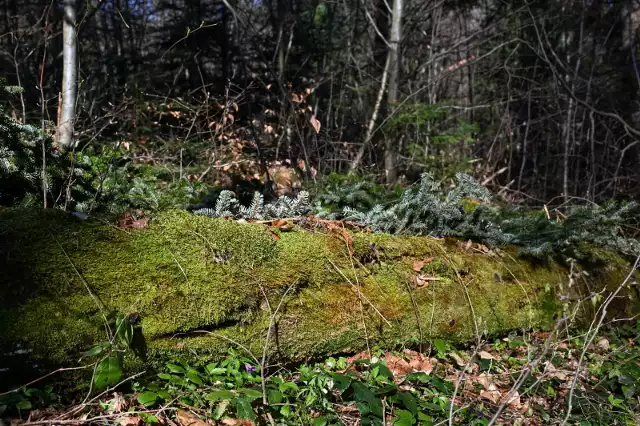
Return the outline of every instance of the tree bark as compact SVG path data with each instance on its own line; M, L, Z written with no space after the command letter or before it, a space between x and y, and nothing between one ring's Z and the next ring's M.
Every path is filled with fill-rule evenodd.
M389 77L388 96L387 101L389 114L393 114L394 110L394 106L397 101L400 69L400 51L399 47L401 38L403 4L403 0L394 0L391 21L391 27L389 45ZM396 141L388 137L385 141L384 163L386 180L388 184L392 184L396 182L397 178L397 146Z
M64 4L63 25L63 74L61 108L61 114L58 125L58 142L61 146L66 147L71 145L74 131L75 111L77 88L77 48L76 15L77 9L76 4L76 0L65 0Z

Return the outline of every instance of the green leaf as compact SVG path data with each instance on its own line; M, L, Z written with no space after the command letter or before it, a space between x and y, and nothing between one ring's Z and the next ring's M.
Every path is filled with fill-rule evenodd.
M217 367L215 364L209 364L205 367L207 372L207 373L211 375L221 375L226 374L227 371L226 368Z
M110 355L99 363L95 371L94 382L96 389L103 389L109 386L117 385L122 375L122 363L120 358L114 355Z
M16 403L16 408L20 409L21 410L30 410L32 407L31 401L24 399Z
M177 385L184 386L188 384L187 380L182 377L178 376L172 375L170 379L170 382L173 384Z
M403 426L411 426L417 423L414 415L410 412L405 410L397 409L395 412L396 417L392 425Z
M624 386L623 384L622 388L622 392L625 397L627 400L631 400L636 392L636 387L634 386Z
M158 398L158 394L154 392L148 391L139 394L137 399L140 404L147 406L151 406L151 405L155 404Z
M255 389L247 388L246 388L239 389L239 393L240 392L246 396L249 400L253 400L257 399L262 398L263 395L261 391Z
M184 374L185 373L185 369L182 367L181 366L169 363L167 366L172 373L180 373Z
M160 423L159 419L156 416L148 414L149 413L140 413L139 415L146 424L155 424Z
M436 339L434 342L434 344L436 348L439 353L443 353L446 352L447 348L447 345L445 341L440 339Z
M431 379L431 377L427 374L423 372L418 372L414 373L409 374L404 378L408 381L418 381L422 383L429 383Z
M293 390L297 391L299 389L296 383L290 382L285 382L281 384L280 383L279 389L281 392L285 392L288 390Z
M334 381L334 387L338 389L342 392L343 392L351 385L352 379L351 377L344 375L340 373L334 373L333 372L332 377Z
M313 426L326 426L328 422L328 420L326 416L320 416L322 417L318 417L313 420Z
M218 420L223 416L230 403L230 401L228 400L224 400L218 404L215 411L214 412L214 417L217 421Z
M116 320L116 335L119 339L122 344L128 347L130 346L133 339L133 327L128 318L124 316L119 316Z
M280 410L280 413L285 417L289 417L291 414L291 409L289 405L283 405Z
M90 357L99 355L105 351L105 349L110 345L100 344L94 346L82 354L82 358L86 357Z
M385 364L381 362L379 362L375 364L371 367L375 366L378 370L378 375L385 377L390 380L393 380L394 377L393 374Z
M233 400L236 396L235 394L229 391L223 390L217 390L219 391L215 391L208 393L204 398L210 401L218 401Z
M381 400L375 396L373 392L367 387L363 384L358 382L353 382L352 387L354 391L355 400L362 415L366 415L370 412L377 417L382 418L383 412L382 407ZM367 408L366 413L361 410L361 405L365 405Z
M514 340L509 340L508 344L509 348L516 348L520 347L525 346L525 342L519 339L512 339Z
M271 389L267 391L268 401L271 404L277 404L281 403L284 399L284 395L279 391L274 389Z
M160 389L160 386L156 383L148 383L146 386L147 390L149 390L157 393Z
M159 397L165 400L167 400L171 399L171 397L168 391L164 390L159 390L157 393Z
M251 405L250 401L244 398L237 398L235 401L237 415L239 419L244 419L253 420L257 417Z
M197 372L193 371L189 371L186 376L191 382L201 385L205 384Z
M167 380L171 380L172 377L174 377L170 374L166 373L162 373L158 374L158 376L160 379Z
M399 398L404 406L413 416L417 416L418 410L418 402L414 395L409 392L404 391L398 394Z

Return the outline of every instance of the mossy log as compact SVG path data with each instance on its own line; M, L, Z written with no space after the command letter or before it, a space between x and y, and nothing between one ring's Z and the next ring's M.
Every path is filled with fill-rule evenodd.
M550 329L563 311L572 312L572 302L605 289L615 289L629 271L629 262L612 253L599 251L589 261L573 266L573 285L569 287L570 267L557 260L519 259L513 250L488 251L447 239L354 232L345 233L294 229L286 233L257 224L202 217L178 211L159 214L142 230L122 230L95 219L82 220L62 211L0 210L0 349L5 362L25 359L17 355L28 349L34 357L57 363L75 363L77 353L95 341L106 340L102 312L138 313L149 360L186 357L207 359L224 354L237 343L260 355L273 312L277 310L268 351L279 359L295 361L361 350L369 344L390 347L441 338L453 341L471 341L477 336L523 329ZM637 309L637 300L629 290L616 300L615 313L621 317ZM587 318L590 303L576 311ZM427 260L418 273L415 262Z

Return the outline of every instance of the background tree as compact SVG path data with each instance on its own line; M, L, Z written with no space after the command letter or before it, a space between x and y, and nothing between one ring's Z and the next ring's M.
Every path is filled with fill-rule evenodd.
M376 174L381 180L414 182L425 169L449 183L457 171L468 171L512 201L566 203L585 199L598 202L613 197L638 197L640 148L639 75L637 61L639 2L605 2L593 0L527 2L406 0L400 3L369 0L331 2L274 0L264 1L102 0L77 4L77 32L81 33L75 136L81 147L97 148L111 141L129 142L133 157L175 168L177 177L186 170L213 182L222 178L215 165L247 160L262 165L254 171L235 166L226 173L261 174L277 161L305 165L304 174L354 171ZM5 101L8 109L27 122L43 119L57 125L69 122L57 117L64 72L62 62L65 9L43 0L1 1L0 15L0 67L9 84L21 84L25 93Z

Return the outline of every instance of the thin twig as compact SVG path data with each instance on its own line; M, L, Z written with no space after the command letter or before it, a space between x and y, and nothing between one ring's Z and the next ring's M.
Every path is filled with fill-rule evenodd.
M327 257L327 259L331 264L344 279L358 292L358 288L340 269L331 259ZM393 326L376 307L365 295L360 292L362 297L376 312L391 328Z

